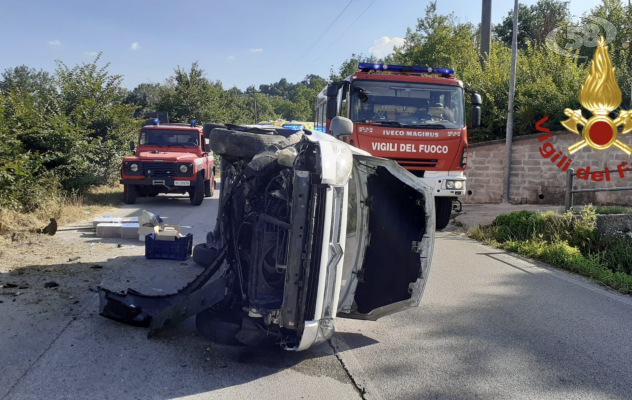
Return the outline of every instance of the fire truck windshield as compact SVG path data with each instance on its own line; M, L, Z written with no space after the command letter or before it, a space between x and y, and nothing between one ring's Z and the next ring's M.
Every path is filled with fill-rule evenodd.
M459 129L464 127L464 102L463 89L459 86L406 82L401 82L370 80L355 80L351 87L350 116L353 122L358 122L414 128L432 127L436 128Z
M180 130L158 129L143 129L141 132L140 141L140 145L169 146L198 147L199 143L199 132L196 130Z

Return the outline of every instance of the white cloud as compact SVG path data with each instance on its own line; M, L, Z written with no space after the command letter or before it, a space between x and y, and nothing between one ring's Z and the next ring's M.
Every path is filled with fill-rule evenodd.
M250 53L256 53L263 52L263 49L259 48L252 48L251 50L250 48Z
M132 42L130 49L128 50L136 51L140 49L141 47L139 43L138 42L134 42L133 44Z
M372 54L378 58L382 58L387 56L393 53L393 48L396 46L401 46L405 44L405 39L397 37L390 39L387 35L381 38L374 41L374 46L369 49Z
M226 58L229 60L234 60L235 58L235 56L231 55Z
M84 55L92 57L95 57L99 54L96 52L84 52Z
M61 45L61 42L60 41L56 39L56 40L49 41L48 44L55 46L57 46Z

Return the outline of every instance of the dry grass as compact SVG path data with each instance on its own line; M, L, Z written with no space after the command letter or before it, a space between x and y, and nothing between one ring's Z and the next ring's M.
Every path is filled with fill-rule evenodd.
M28 231L29 229L42 228L48 224L50 218L56 218L58 225L67 225L88 219L92 219L92 215L101 213L122 204L123 186L119 184L113 186L105 186L94 188L82 195L64 196L42 203L36 211L29 213L22 213L10 210L0 210L0 234Z

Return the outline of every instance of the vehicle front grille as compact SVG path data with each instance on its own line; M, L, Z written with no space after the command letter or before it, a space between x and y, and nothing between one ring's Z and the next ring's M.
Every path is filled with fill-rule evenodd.
M325 213L327 186L319 186L315 192L315 201L312 202L313 212L310 214L314 216L313 225L314 223L313 235L314 239L311 248L311 261L308 267L308 276L306 277L307 283L305 295L305 320L312 320L315 316L315 310L320 271L322 243L325 223Z
M401 166L407 169L412 168L435 168L438 162L438 159L403 159L395 158L394 160Z
M149 176L169 176L176 175L178 170L178 165L175 163L151 162L141 162L140 167L142 175Z

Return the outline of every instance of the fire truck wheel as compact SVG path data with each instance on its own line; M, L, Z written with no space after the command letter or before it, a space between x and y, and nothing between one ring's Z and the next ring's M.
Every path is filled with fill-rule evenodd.
M131 185L125 184L124 187L124 202L127 204L135 204L135 203L137 196L137 189L135 185Z
M211 197L214 195L214 191L215 187L214 177L211 177L210 179L204 182L204 196L207 197Z
M452 198L444 197L435 197L436 221L436 230L442 230L448 225L451 213L452 205Z
M198 206L202 204L204 196L204 178L201 173L197 178L194 189L189 192L190 202L193 206L194 205Z
M218 154L250 159L263 149L272 145L277 145L283 148L291 144L285 137L278 135L273 135L234 131L226 129L215 129L211 131L209 139L211 150Z

